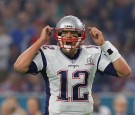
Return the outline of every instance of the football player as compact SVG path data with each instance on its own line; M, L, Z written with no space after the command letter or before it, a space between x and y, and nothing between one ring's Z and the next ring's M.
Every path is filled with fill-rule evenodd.
M121 77L125 77L129 76L131 71L130 68L118 51L109 41L105 41L104 37L101 31L94 27L88 27L90 35L91 35L96 45L97 46L91 45L86 46L82 45L85 39L85 25L77 17L69 15L64 17L60 20L56 26L55 30L55 37L58 43L58 46L52 45L45 46L44 44L50 40L51 31L54 29L48 26L47 26L42 30L40 38L28 49L22 53L14 64L14 68L18 71L24 73L29 73L36 74L41 72L45 81L46 90L46 104L45 111L44 115L91 115L93 108L93 100L91 94L92 85L96 72L99 71L115 76Z

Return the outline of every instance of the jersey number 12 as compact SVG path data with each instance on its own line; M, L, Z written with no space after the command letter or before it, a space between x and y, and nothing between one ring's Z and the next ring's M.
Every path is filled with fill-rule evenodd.
M72 79L74 80L76 79L80 79L80 76L83 76L84 77L84 81L82 82L76 83L76 84L72 86L71 91L72 89L71 93L72 91L70 98L68 95L68 77L67 79L68 75L68 71L66 70L61 70L63 71L59 71L58 74L60 77L60 92L58 97L58 101L70 101L71 98L71 101L80 101L78 102L84 101L88 101L88 97L89 93L87 92L83 93L83 96L80 97L80 88L86 88L88 83L88 76L89 72L85 70L83 70L79 71L79 70L74 72L72 75Z

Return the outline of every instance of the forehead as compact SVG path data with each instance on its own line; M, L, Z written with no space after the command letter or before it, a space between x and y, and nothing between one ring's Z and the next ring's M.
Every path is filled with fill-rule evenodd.
M57 29L58 34L59 36L69 34L70 31L70 34L74 35L81 36L82 31L78 29L68 28L63 28L61 29Z
M72 34L78 34L78 31L76 30L64 29L62 30L58 31L62 33L66 33L70 32Z

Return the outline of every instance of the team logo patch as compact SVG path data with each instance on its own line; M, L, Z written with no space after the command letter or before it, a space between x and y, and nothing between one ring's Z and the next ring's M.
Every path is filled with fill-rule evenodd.
M94 65L94 64L93 60L92 55L89 55L87 59L87 63L84 65Z

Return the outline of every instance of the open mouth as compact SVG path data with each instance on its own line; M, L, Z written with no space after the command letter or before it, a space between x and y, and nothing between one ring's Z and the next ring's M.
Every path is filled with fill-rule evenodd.
M66 45L72 45L72 42L66 42Z

